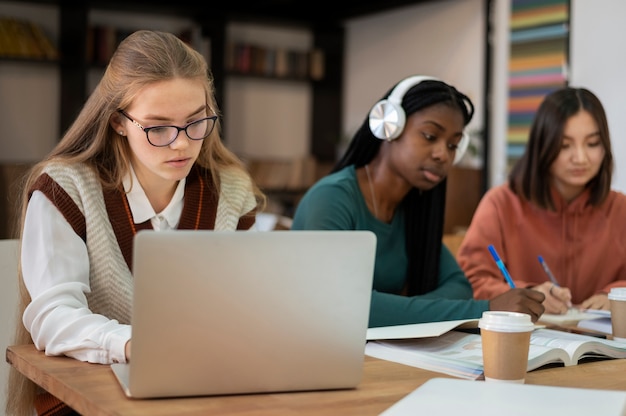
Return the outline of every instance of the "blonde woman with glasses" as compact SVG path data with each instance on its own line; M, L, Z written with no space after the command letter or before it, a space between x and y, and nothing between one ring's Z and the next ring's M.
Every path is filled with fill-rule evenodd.
M172 34L153 31L137 31L122 41L112 58L102 79L62 139L47 157L30 171L24 183L21 235L21 301L16 344L32 343L48 355L65 355L82 361L104 364L129 361L131 356L132 245L134 233L144 229L162 230L177 229L247 230L253 228L256 213L262 209L265 198L252 181L241 161L222 144L213 82L205 58ZM11 369L7 414L73 414L71 409Z

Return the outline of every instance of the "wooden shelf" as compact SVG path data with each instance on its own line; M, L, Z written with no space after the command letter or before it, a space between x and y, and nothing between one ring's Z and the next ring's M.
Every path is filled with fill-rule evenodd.
M444 233L449 234L455 234L464 232L466 228L470 225L474 212L482 196L481 189L482 189L483 171L478 169L453 167L448 175L446 194L446 205L444 221Z
M225 78L230 77L248 77L270 82L280 81L295 82L309 82L312 86L312 128L309 146L310 154L318 160L324 162L331 162L335 160L335 139L341 135L342 105L342 88L344 37L343 29L338 25L329 24L321 28L312 28L313 42L312 49L323 51L324 75L322 79L313 79L308 76L298 76L274 77L257 74L242 74L231 71L225 64L225 57L228 52L228 40L226 34L226 27L229 21L227 17L207 17L202 13L197 13L192 9L188 9L188 17L201 27L202 35L210 38L211 42L210 62L215 84L217 101L220 108L225 109ZM63 58L60 63L61 71L61 131L65 131L74 120L89 93L87 89L88 70L94 66L88 63L87 42L90 24L88 16L91 9L96 6L83 4L70 6L61 1L60 6L60 37L59 48ZM135 10L137 2L131 1L119 9L119 13ZM223 135L228 142L228 131L224 128Z

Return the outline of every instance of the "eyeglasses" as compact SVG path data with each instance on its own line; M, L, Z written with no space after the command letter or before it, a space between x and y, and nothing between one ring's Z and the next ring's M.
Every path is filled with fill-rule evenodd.
M128 114L121 109L117 111L122 114L134 124L145 132L148 142L155 147L164 147L169 145L175 141L181 131L185 131L188 138L192 140L202 140L209 136L214 128L217 116L210 116L190 123L183 127L168 125L162 125L147 127L143 126L128 115Z

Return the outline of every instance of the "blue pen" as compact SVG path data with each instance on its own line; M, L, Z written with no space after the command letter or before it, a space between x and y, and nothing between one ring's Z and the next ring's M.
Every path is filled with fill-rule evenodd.
M489 244L488 248L497 265L507 282L511 288L515 288L515 285L509 273L504 264L500 258L494 246Z
M554 286L559 287L561 287L545 261L542 256L538 256L538 259L544 270L547 275ZM571 309L575 309L572 305L571 301L567 301L568 308L571 310ZM552 288L550 288L550 294L552 294Z
M546 274L554 285L558 287L560 287L560 285L544 260L542 256L538 256L538 259L544 270Z

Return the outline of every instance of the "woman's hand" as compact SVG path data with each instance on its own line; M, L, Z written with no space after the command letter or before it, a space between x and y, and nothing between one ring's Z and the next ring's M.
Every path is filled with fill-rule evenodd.
M569 288L561 287L556 285L551 282L546 282L533 287L533 289L541 292L546 296L543 304L545 308L545 313L554 314L565 314L572 307L571 298L571 292Z
M130 361L131 353L131 340L129 340L125 345L125 351L126 361L128 362Z
M591 309L610 310L610 302L608 298L608 295L604 293L599 293L601 294L596 294L583 301L580 306L584 309Z

